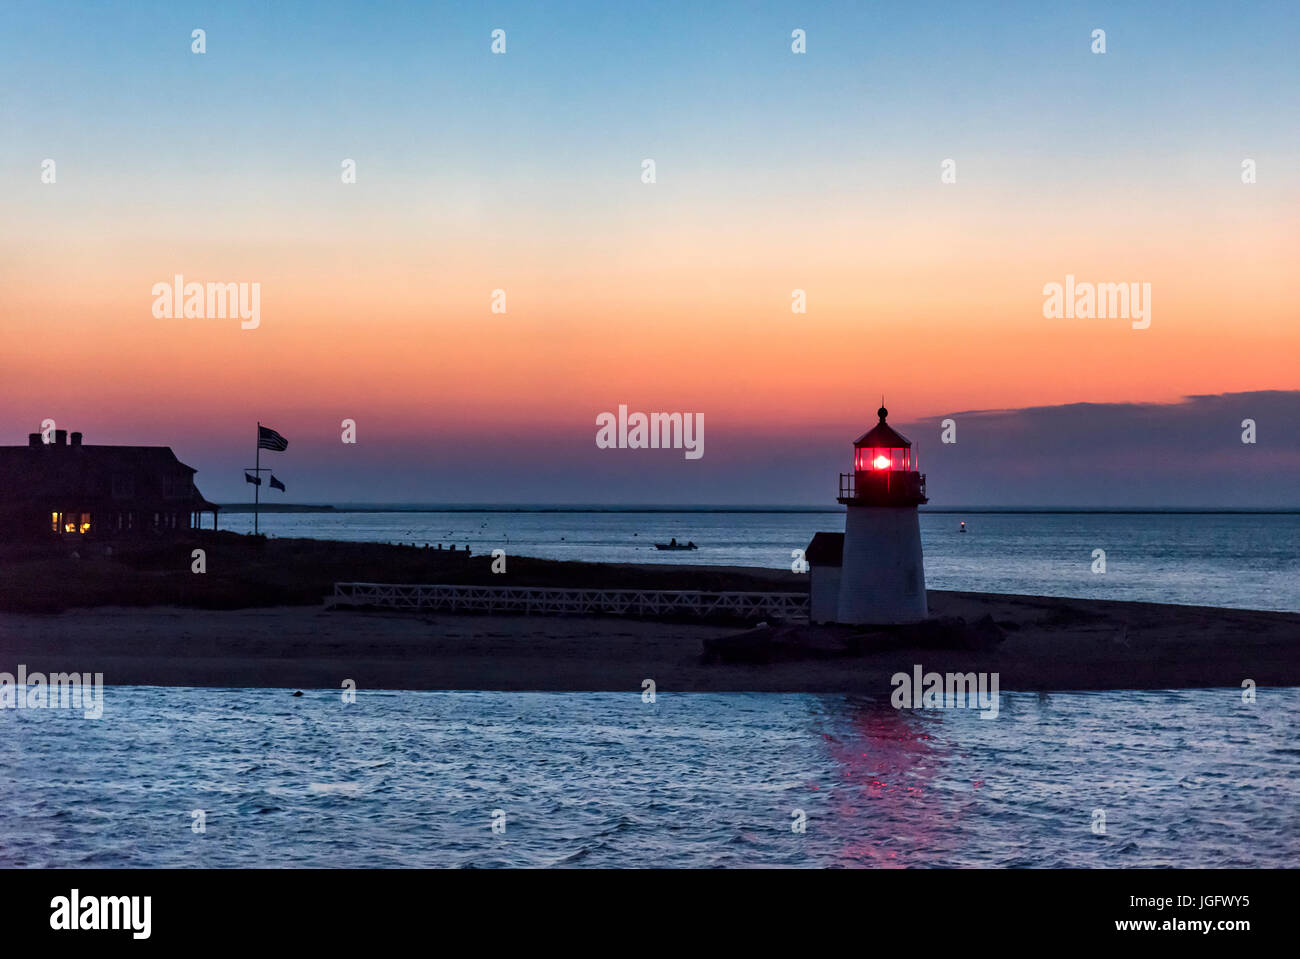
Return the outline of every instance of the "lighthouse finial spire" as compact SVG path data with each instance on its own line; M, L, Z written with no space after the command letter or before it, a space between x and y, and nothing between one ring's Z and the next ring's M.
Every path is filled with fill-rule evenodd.
M881 405L878 411L878 415L881 422L884 422L887 416L888 412L884 405L884 398L882 393Z

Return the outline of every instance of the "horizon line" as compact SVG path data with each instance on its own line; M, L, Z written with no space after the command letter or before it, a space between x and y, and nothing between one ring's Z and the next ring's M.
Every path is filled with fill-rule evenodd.
M609 512L632 513L670 513L693 512L739 513L838 513L844 507L781 504L744 506L733 506L710 504L677 505L667 504L512 504L490 503L362 503L345 502L337 504L259 504L259 512L421 513L466 512L568 513ZM1196 515L1240 514L1300 514L1300 506L1229 507L1221 506L1166 507L1144 506L1093 506L1043 505L1001 506L974 505L966 506L917 507L920 513L947 514L959 513L1058 514L1173 514ZM252 503L217 504L221 511L239 513L255 511Z

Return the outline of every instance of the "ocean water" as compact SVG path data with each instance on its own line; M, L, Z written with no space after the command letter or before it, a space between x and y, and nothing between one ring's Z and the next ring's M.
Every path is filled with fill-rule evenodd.
M1300 612L1300 514L1256 514L1066 513L922 513L920 520L929 588L1188 604ZM843 531L843 510L820 512L386 512L275 513L261 515L260 531L273 536L468 546L477 554L501 547L510 555L602 562L687 563L789 568L795 549L803 549L817 530ZM252 532L251 513L222 512L221 528ZM674 538L699 545L694 552L660 552L652 544ZM1094 550L1105 550L1105 573L1094 572ZM957 532L964 519L968 533Z
M70 711L0 710L0 766L7 776L0 802L0 866L623 867L879 866L1258 867L1300 864L1300 751L1293 733L1300 716L1300 689L1264 689L1255 704L1243 704L1238 690L1003 695L996 720L964 709L901 711L872 699L784 694L666 694L647 704L638 693L362 692L347 706L336 691L267 690L109 687L103 717L95 722ZM195 809L204 811L204 833L193 831ZM493 815L504 816L505 832L492 831ZM806 831L791 830L802 813Z

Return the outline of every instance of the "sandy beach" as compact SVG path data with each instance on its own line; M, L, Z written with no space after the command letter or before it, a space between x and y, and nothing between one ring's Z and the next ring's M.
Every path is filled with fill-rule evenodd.
M992 650L888 648L848 655L827 651L799 659L748 665L703 662L704 641L743 633L745 626L655 622L606 617L565 618L332 611L314 605L221 610L160 607L76 609L54 614L0 613L0 670L103 672L105 684L295 688L337 688L349 678L361 689L638 690L650 678L660 691L767 691L889 694L889 676L920 664L928 671L998 671L1002 690L1150 689L1240 686L1248 678L1260 686L1300 685L1300 615L1152 604L930 591L931 614L976 620L990 614L1007 639Z

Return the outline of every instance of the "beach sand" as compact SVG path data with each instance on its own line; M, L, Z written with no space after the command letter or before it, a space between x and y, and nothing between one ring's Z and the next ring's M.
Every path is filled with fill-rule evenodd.
M1238 687L1248 678L1260 686L1300 686L1300 615L1137 603L930 591L931 614L976 620L988 614L1006 631L1007 640L991 651L896 648L850 656L748 665L704 664L703 641L741 633L745 627L591 617L574 618L328 611L317 605L221 610L168 607L102 607L49 614L0 613L0 670L103 672L105 684L338 689L349 678L361 689L596 690L640 692L643 680L652 679L659 691L762 691L889 694L891 675L920 665L927 671L998 672L1002 691Z

